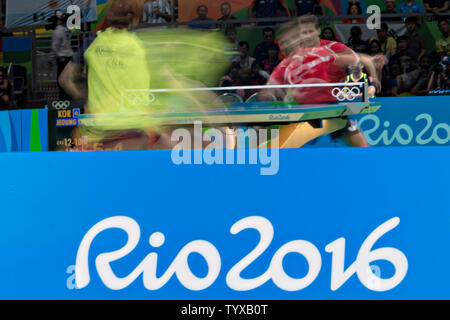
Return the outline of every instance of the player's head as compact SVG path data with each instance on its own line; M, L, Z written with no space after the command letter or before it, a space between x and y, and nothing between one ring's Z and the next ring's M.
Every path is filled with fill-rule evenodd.
M278 31L278 40L280 48L285 55L288 55L298 49L300 45L299 38L298 25L297 21L290 21L282 25Z
M320 37L320 30L318 20L315 15L303 15L297 20L300 45L305 48L317 46L319 45Z

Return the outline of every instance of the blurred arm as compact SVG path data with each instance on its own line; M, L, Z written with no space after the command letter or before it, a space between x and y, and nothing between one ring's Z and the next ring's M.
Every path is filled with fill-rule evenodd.
M58 80L61 86L71 95L74 100L87 99L88 95L88 90L86 78L83 75L83 69L81 65L76 64L72 62L69 62L61 74Z

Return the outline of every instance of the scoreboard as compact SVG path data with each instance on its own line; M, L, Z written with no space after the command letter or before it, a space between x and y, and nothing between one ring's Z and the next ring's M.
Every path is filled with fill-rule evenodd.
M88 142L86 137L82 137L74 139L73 134L74 129L80 124L79 117L84 111L84 102L71 102L65 101L66 102L55 101L48 106L48 125L49 147L49 151L72 151L76 147L80 147Z

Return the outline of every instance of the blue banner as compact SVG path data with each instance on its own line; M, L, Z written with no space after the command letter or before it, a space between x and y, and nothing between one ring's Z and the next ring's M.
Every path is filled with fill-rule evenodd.
M18 152L41 151L48 151L48 113L46 109L28 109L24 110L0 111L0 152Z
M443 145L450 146L450 109L448 106L449 100L449 96L430 96L426 97L376 98L373 102L382 106L377 112L372 114L352 116L362 130L369 145L378 147L381 146L436 146ZM338 139L333 139L329 136L323 136L306 145L306 147L323 147L346 146L343 142Z
M450 204L448 200L450 175L450 147L425 148L421 147L393 148L333 148L280 150L278 174L261 176L260 165L175 165L170 151L55 153L4 153L0 155L0 166L4 168L0 185L2 208L0 216L0 299L121 299L190 300L393 299L450 299L448 267L450 259L446 253L450 239Z

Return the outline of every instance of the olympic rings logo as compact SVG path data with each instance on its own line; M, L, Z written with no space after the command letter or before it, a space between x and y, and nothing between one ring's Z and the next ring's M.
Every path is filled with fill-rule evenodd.
M350 100L351 101L355 99L361 94L361 90L357 87L354 87L350 89L348 87L344 87L343 89L338 88L334 88L331 93L337 100L341 102L346 100Z
M128 92L127 94L127 98L128 102L132 104L134 107L145 106L149 106L154 102L156 98L155 95L147 91L143 92Z
M64 109L62 110L67 109L70 105L70 101L53 101L52 103L52 107L55 109L59 110Z

